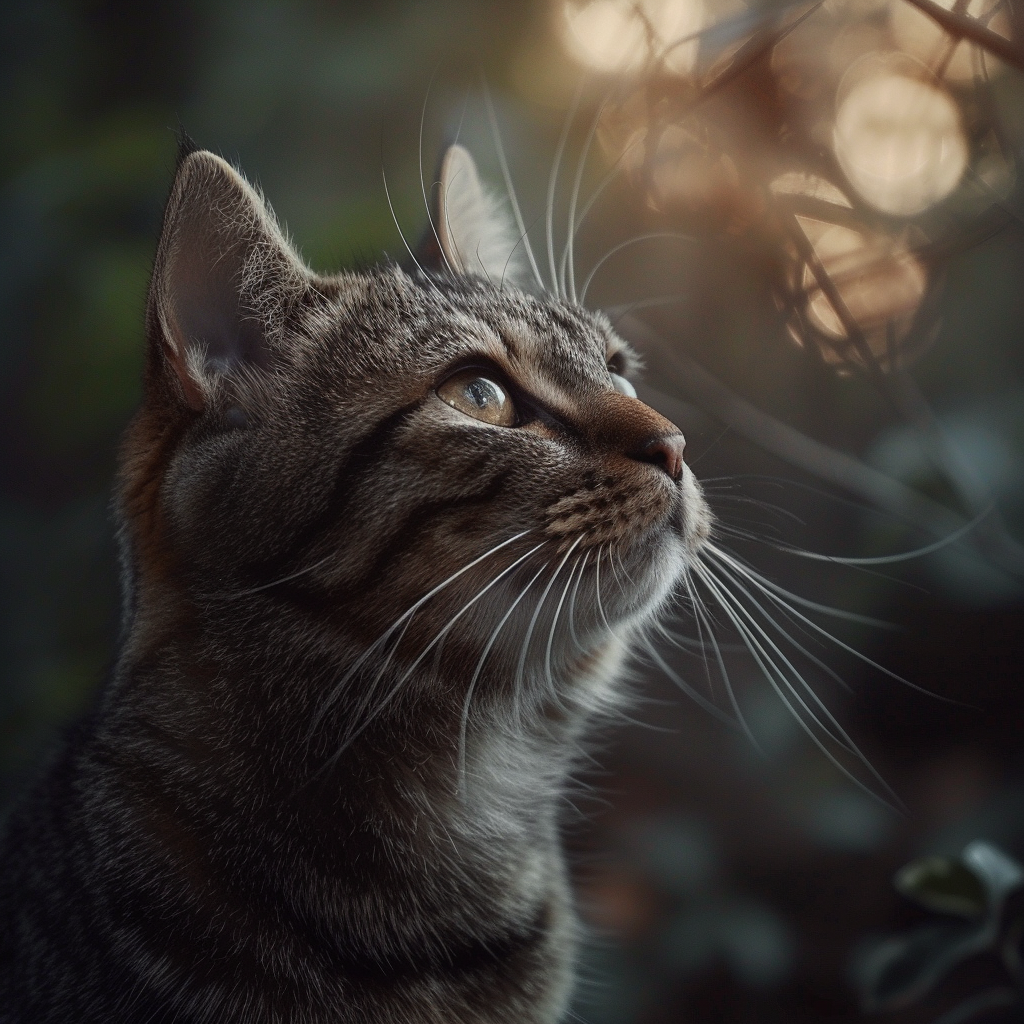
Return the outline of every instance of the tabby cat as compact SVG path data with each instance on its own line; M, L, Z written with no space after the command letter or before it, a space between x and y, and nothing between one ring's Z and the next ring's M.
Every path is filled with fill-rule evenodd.
M675 426L638 400L627 379L637 360L602 315L526 289L518 237L461 146L446 152L428 241L405 269L392 263L329 277L310 272L290 246L260 196L221 158L187 145L180 155L151 281L143 404L124 438L117 499L125 578L124 640L115 671L87 717L76 725L47 772L10 815L0 850L0 1018L5 1022L287 1022L291 1024L538 1024L563 1019L571 991L577 925L559 841L559 798L588 721L614 707L629 646L683 582L709 532L710 517Z

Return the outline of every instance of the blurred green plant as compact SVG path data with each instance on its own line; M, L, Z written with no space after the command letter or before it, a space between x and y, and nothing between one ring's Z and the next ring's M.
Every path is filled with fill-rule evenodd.
M930 857L909 863L897 873L893 882L900 893L924 909L944 918L881 941L864 956L859 969L859 984L864 1010L875 1013L897 1010L918 1002L963 963L978 956L994 956L1002 965L1009 984L992 986L965 999L934 1023L951 1024L969 1021L990 1010L1024 1006L1024 964L1021 959L1024 936L1024 867L994 845L984 841L971 842L958 858Z

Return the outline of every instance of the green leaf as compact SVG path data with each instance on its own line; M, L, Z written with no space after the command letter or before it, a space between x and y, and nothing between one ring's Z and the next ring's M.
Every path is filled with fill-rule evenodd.
M929 857L909 863L895 875L894 884L899 892L931 911L972 919L982 916L988 908L988 897L984 883L975 872L961 861L940 857Z

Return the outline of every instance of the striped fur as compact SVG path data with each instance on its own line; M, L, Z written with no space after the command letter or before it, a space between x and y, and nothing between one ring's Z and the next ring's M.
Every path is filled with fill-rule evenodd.
M707 535L710 518L693 475L668 473L656 443L679 432L653 410L614 389L608 359L634 362L604 317L476 276L456 257L461 218L481 238L480 189L453 204L432 263L321 277L302 266L258 195L224 162L205 152L184 152L172 191L151 287L144 401L124 440L118 496L126 581L125 638L113 677L7 824L0 855L0 1020L7 1022L286 1022L290 1024L537 1024L561 1020L571 989L576 923L559 846L557 803L587 722L614 707L630 640L663 606ZM445 404L435 390L454 368L471 363L506 382L521 413L518 427L492 427Z

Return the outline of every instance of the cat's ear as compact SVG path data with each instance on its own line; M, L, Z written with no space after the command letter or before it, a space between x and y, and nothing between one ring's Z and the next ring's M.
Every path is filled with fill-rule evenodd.
M293 251L261 197L226 161L207 151L186 149L181 155L166 212L151 284L148 313L153 357L163 367L172 370L187 405L198 412L207 405L219 377L243 366L267 366L271 360L276 326L289 298L308 283L309 272Z
M452 273L484 276L497 284L504 282L526 287L530 277L521 235L502 201L488 192L482 184L473 158L465 148L457 144L449 147L443 155L433 194L432 220L420 252L420 263L435 269L448 268Z

